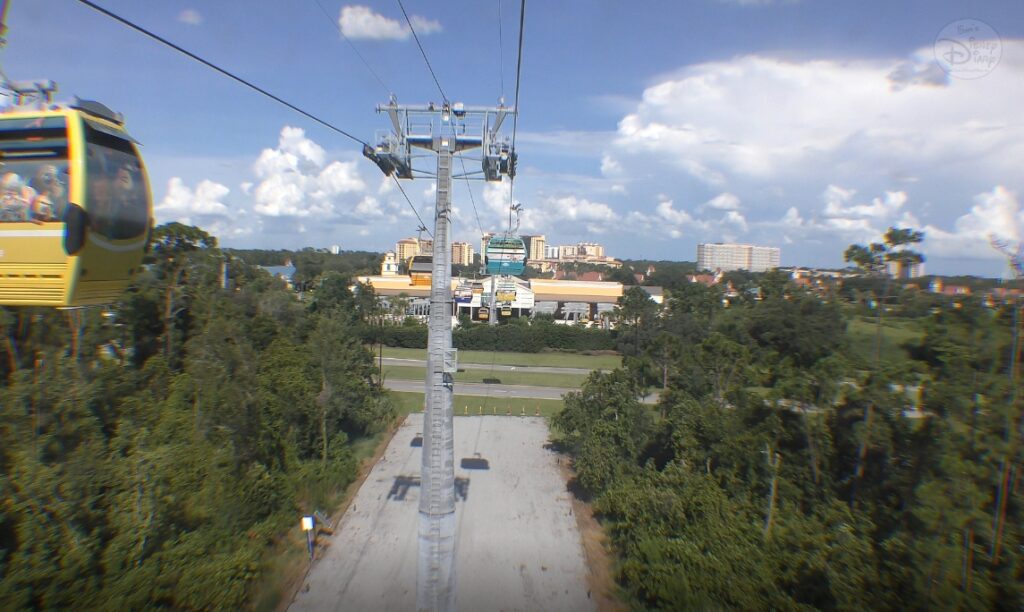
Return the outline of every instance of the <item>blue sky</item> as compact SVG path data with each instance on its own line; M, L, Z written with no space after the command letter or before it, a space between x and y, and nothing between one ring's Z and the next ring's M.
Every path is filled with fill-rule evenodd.
M1020 241L1024 224L1024 114L1024 5L1018 2L864 2L741 0L619 2L531 0L527 5L515 198L523 204L522 232L547 234L549 244L601 241L613 257L694 260L697 242L740 241L781 247L784 265L840 266L845 245L876 239L890 224L924 229L929 272L1000 275L1006 266L988 245L989 235ZM383 251L418 225L397 190L360 153L356 144L71 0L12 0L8 40L0 61L10 79L51 78L60 84L60 97L96 98L125 114L131 132L143 143L159 221L188 221L214 232L227 247L341 247ZM373 109L393 91L403 104L441 100L395 0L354 3L332 0L96 1L367 141L388 122ZM471 105L490 105L513 96L519 1L510 0L405 1L446 95ZM508 185L474 183L472 187L484 230L501 229ZM455 185L455 238L478 243L478 230L465 183ZM423 217L429 219L434 187L427 179L404 185ZM943 55L972 43L977 56L967 62L943 63ZM384 83L383 87L338 34L341 27Z

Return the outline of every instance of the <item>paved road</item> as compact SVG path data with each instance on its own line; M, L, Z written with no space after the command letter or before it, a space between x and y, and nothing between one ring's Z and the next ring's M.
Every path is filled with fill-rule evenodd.
M459 369L474 370L487 370L502 371L509 371L539 373L556 373L586 375L593 370L584 368L557 367L549 366L517 366L497 364L491 366L490 364L458 363ZM426 367L426 361L418 359L392 358L383 358L383 365L419 367Z
M546 447L548 432L544 419L527 417L473 416L455 419L456 532L456 607L463 611L521 610L590 611L596 607L588 595L586 563L582 543L557 454ZM417 559L417 513L420 477L422 414L412 414L407 418L359 490L289 609L293 611L415 610Z
M570 388L476 383L455 381L454 386L455 395L482 396L502 398L550 399L560 400L564 394L578 389ZM401 392L407 392L424 393L424 380L386 379L384 384L388 389ZM642 399L644 404L657 404L659 395L655 392Z
M455 381L454 386L455 394L471 396L509 397L535 399L562 399L562 395L577 389L569 388L516 385L490 384ZM424 393L424 380L405 380L385 379L385 387L395 391Z

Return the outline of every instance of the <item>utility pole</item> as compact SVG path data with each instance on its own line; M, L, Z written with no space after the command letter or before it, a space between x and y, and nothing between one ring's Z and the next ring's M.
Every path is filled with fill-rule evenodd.
M377 112L387 112L394 130L377 137L375 147L364 146L363 153L387 175L413 179L412 146L436 153L436 196L425 396L418 531L417 610L455 610L455 492L453 435L453 376L457 369L456 353L452 346L453 298L451 288L450 216L453 156L461 150L483 148L482 170L475 173L490 181L500 181L503 174L515 175L515 159L506 140L498 139L498 131L505 117L515 111L502 106L495 108L466 108L462 103L401 107L393 96L387 105L378 105Z
M491 275L490 308L488 323L491 326L496 326L498 322L497 320L498 312L496 294L496 282L497 274L495 273Z

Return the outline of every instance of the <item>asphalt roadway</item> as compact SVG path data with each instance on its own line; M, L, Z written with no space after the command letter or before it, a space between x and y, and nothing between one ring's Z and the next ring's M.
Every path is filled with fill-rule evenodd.
M484 370L544 373L557 373L587 375L594 370L583 368L544 366L521 366L494 364L459 363L457 367L461 370ZM383 358L383 364L394 366L426 367L426 360L398 358Z
M565 393L578 390L573 388L494 384L455 381L454 386L454 391L456 395L523 398L534 399L549 399L560 400ZM425 389L425 384L424 380L385 379L385 387L393 391L424 393Z
M456 533L456 608L469 611L518 610L594 611L587 587L587 569L582 543L559 462L559 455L545 447L549 436L545 419L530 417L474 416L455 418ZM422 413L409 414L336 527L322 556L313 566L289 609L295 612L311 610L413 610L416 604L417 528L421 451Z

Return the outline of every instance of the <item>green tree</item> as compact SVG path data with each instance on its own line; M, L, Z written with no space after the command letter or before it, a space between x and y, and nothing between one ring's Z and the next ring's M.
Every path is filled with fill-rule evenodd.
M887 273L887 268L890 263L907 264L924 262L923 255L910 249L911 245L923 242L924 233L910 229L892 227L885 233L882 243L872 243L866 247L862 245L849 245L844 254L844 260L853 263L869 276L885 276L885 287L881 296L876 296L876 331L874 349L874 368L878 369L881 359L882 323L890 286L890 277ZM865 404L863 420L864 428L862 445L858 454L857 479L864 473L863 463L867 457L867 447L870 442L872 421L875 407L871 401ZM853 486L853 495L856 495L857 487ZM851 501L856 504L855 496Z
M790 359L796 365L803 368L811 367L815 362L832 354L841 345L845 329L845 323L838 305L825 303L815 296L805 295L796 295L787 300L778 294L774 297L768 297L745 317L746 333L762 347Z
M163 294L164 352L165 358L172 359L175 336L182 332L176 322L181 322L180 314L188 308L181 304L186 301L188 296L186 278L189 273L194 271L192 254L205 250L215 249L217 245L216 238L197 227L174 222L155 227L152 238L151 251L147 258L154 263Z
M749 519L748 509L732 500L709 475L688 470L674 464L659 472L648 468L631 479L621 481L600 498L596 507L608 522L611 539L624 554L620 567L620 579L636 600L646 609L712 609L716 608L761 609L793 606L785 594L779 591L767 570L766 554L761 544L759 530Z
M620 322L629 326L632 331L633 341L632 350L633 356L639 356L640 350L640 335L642 326L657 313L657 306L644 289L634 286L624 291L623 295L618 299L615 311L616 316Z
M552 424L563 436L563 440L575 455L575 462L582 486L594 494L609 485L618 475L631 469L644 446L651 429L651 415L639 401L634 379L623 370L618 369L607 373L595 372L590 375L580 391L566 394L564 409L553 417Z
M703 371L710 386L711 396L720 407L727 407L729 399L742 389L749 378L750 355L746 347L730 340L720 333L712 333L699 347L695 355L696 362Z

